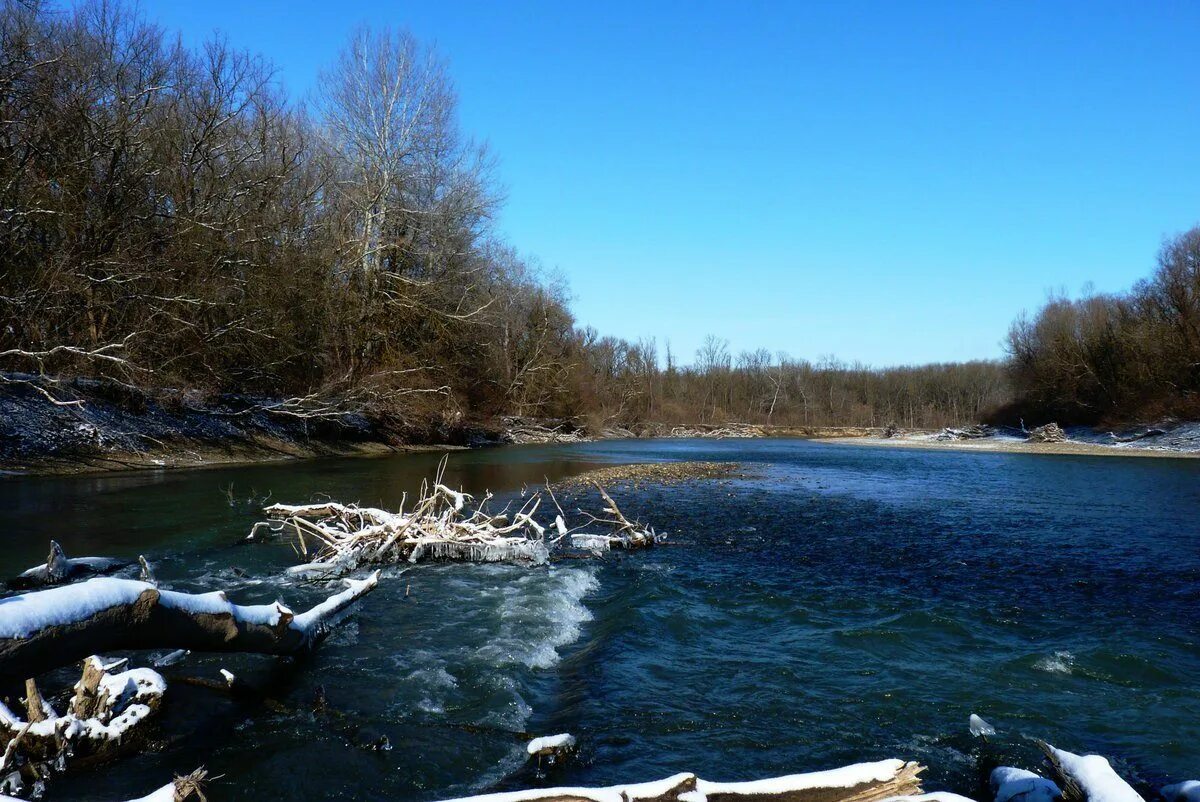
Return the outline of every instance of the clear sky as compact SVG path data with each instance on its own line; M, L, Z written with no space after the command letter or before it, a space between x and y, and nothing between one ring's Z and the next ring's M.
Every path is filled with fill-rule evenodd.
M195 44L219 29L234 44L268 56L289 91L302 96L359 23L404 27L439 46L458 85L464 129L494 146L509 198L498 225L513 245L567 276L578 321L626 338L655 337L687 362L707 332L728 337L734 349L762 347L814 359L826 354L881 365L1000 356L1003 334L1017 312L1038 307L1050 289L1118 291L1149 272L1161 239L1200 222L1200 5L1194 2L823 2L465 2L142 0L145 14Z

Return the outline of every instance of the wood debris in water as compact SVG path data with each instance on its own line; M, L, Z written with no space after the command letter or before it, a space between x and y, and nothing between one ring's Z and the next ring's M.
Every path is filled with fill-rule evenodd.
M523 500L519 509L510 505L494 513L486 509L493 496L489 493L476 505L471 495L443 484L444 461L432 483L425 483L413 507L406 509L406 496L397 512L330 501L303 505L273 504L263 510L270 520L257 522L246 539L256 541L272 536L289 537L305 562L287 570L290 575L317 578L342 575L366 565L391 565L433 560L504 562L535 565L548 563L553 549L567 546L593 553L615 549L648 548L662 539L652 528L627 518L599 482L589 481L603 500L602 515L584 514L587 520L580 526L568 527L567 516L548 485L545 497L538 491ZM659 476L729 475L733 464L693 463L687 468L650 469Z

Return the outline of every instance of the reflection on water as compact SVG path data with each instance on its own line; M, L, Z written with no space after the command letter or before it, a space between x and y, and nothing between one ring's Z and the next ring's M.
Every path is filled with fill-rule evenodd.
M252 656L196 657L182 669L209 677L225 666L248 678L270 678L275 698L256 707L175 683L161 724L172 740L162 750L59 784L58 794L112 799L144 792L171 774L204 765L227 778L213 787L212 798L426 799L533 782L593 784L656 778L680 770L700 770L716 779L745 779L896 755L931 763L928 785L976 794L978 748L966 733L967 714L977 711L1001 730L1000 756L1031 766L1038 761L1024 734L1112 756L1135 781L1185 780L1200 760L1200 526L1200 464L1190 461L931 452L820 445L796 441L632 441L453 453L448 482L505 495L604 463L666 459L740 460L757 465L750 478L615 493L624 510L670 533L674 545L645 553L530 570L511 566L424 565L393 573L313 659L297 666ZM7 574L42 560L49 536L59 538L70 552L150 556L162 580L180 588L230 587L238 600L312 601L326 589L280 581L280 570L294 558L284 546L236 546L256 516L253 504L230 504L225 493L300 502L321 495L392 507L434 470L440 454L418 454L380 459L336 460L202 471L0 481ZM523 766L525 737L563 730L580 737L582 757L539 779ZM324 713L310 704L320 685L329 703Z

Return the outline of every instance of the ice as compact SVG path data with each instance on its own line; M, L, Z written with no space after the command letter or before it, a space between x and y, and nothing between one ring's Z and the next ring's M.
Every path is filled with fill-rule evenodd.
M971 714L969 718L969 729L972 735L976 737L983 737L995 735L996 731L993 726L976 714Z

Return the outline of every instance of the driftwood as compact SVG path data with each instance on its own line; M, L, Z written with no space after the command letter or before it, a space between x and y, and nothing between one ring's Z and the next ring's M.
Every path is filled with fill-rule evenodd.
M263 511L276 522L260 522L253 527L248 539L259 540L267 533L292 535L301 554L313 561L289 569L289 573L311 576L339 576L365 565L386 565L430 559L468 560L493 562L508 561L542 564L550 557L544 538L545 530L533 517L541 501L537 495L513 514L506 510L494 514L484 511L490 495L473 510L466 510L472 497L435 481L431 488L425 488L411 511L405 513L403 500L399 512L334 503L295 505L273 504Z
M503 430L502 436L505 441L515 444L538 444L587 442L590 438L585 435L583 430L566 421L554 420L534 420L517 417L505 417L501 419Z
M673 427L667 435L672 438L711 438L715 439L738 438L761 438L766 436L766 431L763 427L751 424L735 423L728 423L720 426L703 425L679 426Z
M540 493L531 494L516 511L507 507L494 514L485 510L492 494L487 494L476 506L472 495L451 489L442 482L443 463L432 483L425 483L413 507L406 512L407 497L402 498L399 512L335 502L325 502L301 505L274 504L263 509L270 520L257 522L246 539L257 542L272 536L289 536L306 562L288 569L288 574L312 577L340 576L364 566L414 563L424 560L456 560L482 562L512 562L539 566L549 561L551 549L565 542L578 549L593 552L647 547L661 540L653 529L628 519L601 485L592 482L604 501L604 517L588 516L588 524L600 524L611 532L595 534L568 528L563 510L549 487L545 490L557 511L552 523L540 524L535 517L544 500ZM546 536L552 528L556 536Z
M30 568L8 582L10 588L20 590L64 584L86 577L110 573L132 564L128 561L102 557L90 557L68 558L60 545L52 539L46 563Z
M74 585L33 592L0 600L0 677L29 678L93 654L120 650L177 649L217 652L251 652L276 655L303 653L318 644L346 610L378 584L378 572L363 580L346 580L348 588L299 615L278 602L270 605L243 606L230 603L224 593L190 594L159 589L145 582L112 578L98 578Z
M1058 424L1053 422L1037 427L1028 432L1027 438L1030 442L1051 443L1065 442L1069 439L1066 434Z
M26 695L26 720L21 719L4 704L0 704L0 740L6 741L6 756L0 772L14 770L13 761L49 762L70 754L72 761L88 761L107 758L118 750L157 709L168 686L162 677L150 669L125 669L125 660L109 663L93 655L84 661L83 675L76 684L67 712L61 715L35 694ZM36 688L30 680L27 686Z
M960 428L946 427L933 438L938 441L950 441L988 438L994 436L996 432L993 427L983 424L978 424Z
M881 802L887 799L919 794L921 790L918 775L924 768L916 763L897 760L887 760L874 763L858 764L837 769L749 782L721 783L704 780L691 773L683 773L654 782L598 788L557 788L497 793L466 798L455 802Z
M645 548L655 545L660 539L652 528L648 528L637 522L631 521L626 517L612 498L598 482L591 482L605 503L604 511L608 517L604 518L589 516L592 522L611 527L613 531L612 535L579 533L571 535L571 544L577 548L595 551L613 549L624 549L631 550Z
M1046 755L1052 777L1062 792L1063 802L1144 802L1143 798L1123 779L1114 771L1108 761L1100 755L1079 755L1056 748L1043 741L1037 741L1038 745Z

